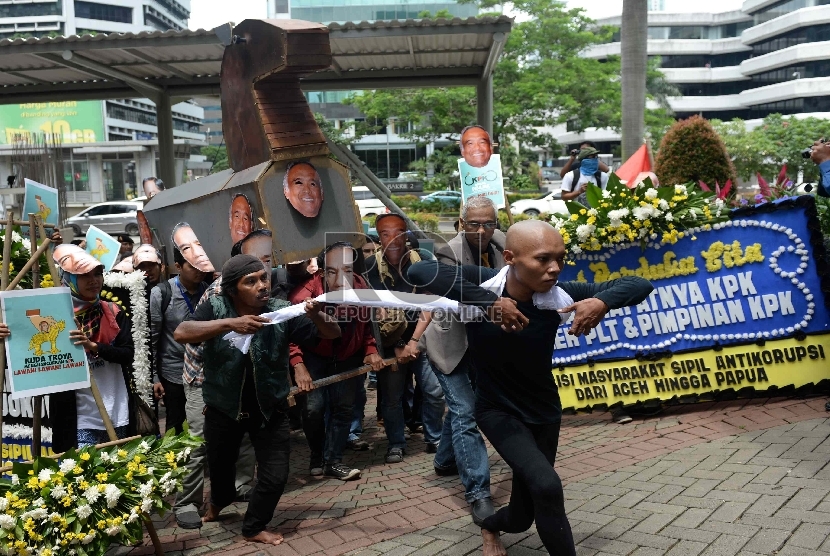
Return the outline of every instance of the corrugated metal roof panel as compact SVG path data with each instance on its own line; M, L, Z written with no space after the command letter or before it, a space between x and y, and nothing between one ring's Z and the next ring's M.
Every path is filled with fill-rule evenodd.
M193 31L151 31L48 38L0 39L0 73L12 71L21 73L0 76L0 102L20 102L23 94L53 95L60 92L60 85L66 84L65 94L83 90L88 98L100 89L100 98L106 98L107 90L122 95L130 88L122 79L138 85L126 76L143 81L153 87L166 86L173 95L178 89L194 95L204 90L217 91L224 47L215 31L200 29ZM494 32L508 32L513 20L507 16L426 20L420 19L366 22L334 23L328 25L335 70L321 72L327 80L351 79L350 73L362 79L368 70L374 79L395 79L394 74L384 78L384 71L413 69L413 77L424 75L424 70L435 69L434 76L448 76L447 68L465 68L465 76L483 69L494 42ZM61 56L69 50L72 58L64 64ZM113 68L114 77L104 78L107 68ZM91 66L88 70L77 66L85 64Z

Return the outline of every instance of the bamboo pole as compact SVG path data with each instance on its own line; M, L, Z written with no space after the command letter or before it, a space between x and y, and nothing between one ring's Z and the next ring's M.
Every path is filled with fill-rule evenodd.
M57 286L60 282L59 275L53 259L51 253L46 256L47 264L49 268L53 283ZM43 223L39 217L36 217L36 221L41 235L43 238L47 237L44 223Z
M355 377L373 370L372 366L367 364L357 368L337 374L313 381L312 384L312 390L326 386ZM307 392L300 392L297 387L292 387L289 392L287 399L289 406L293 407L296 403L294 397ZM398 370L396 357L383 359L384 367L391 367L390 371L394 372Z
M159 538L153 523L149 516L146 514L142 514L143 519L144 523L152 542L156 556L163 556L164 554Z
M32 397L33 411L32 438L32 450L33 458L41 456L42 412L42 408L43 396L37 395ZM38 230L36 226L35 217L34 213L29 213L29 225L30 245L36 249L38 248ZM39 260L32 268L32 277L33 289L39 289Z
M32 267L39 258L48 248L51 243L51 238L45 238L44 243L36 250L32 256L18 273L16 277L3 289L6 291L14 290L15 288Z
M12 219L12 226L28 226L30 225L29 221L16 220ZM8 224L8 219L0 219L0 225L5 226ZM45 226L47 227L54 228L54 229L58 228L56 224L50 223L46 223Z
M38 229L36 226L35 213L29 213L29 225L30 245L36 249L38 246ZM39 288L40 278L40 271L39 259L32 267L32 273L33 289ZM46 238L45 233L41 237Z
M118 438L112 423L102 399L91 369L90 369L89 374L90 384L90 388L99 411L110 441L117 441Z
M4 240L2 266L0 270L0 290L5 290L9 282L9 268L12 242L10 240L12 234L14 215L14 211L8 211ZM2 392L5 390L5 378L6 356L5 349L0 349L0 447L2 444L3 404Z
M514 224L514 220L510 207L510 205L506 190L502 193L504 194L505 208L505 209L510 227Z

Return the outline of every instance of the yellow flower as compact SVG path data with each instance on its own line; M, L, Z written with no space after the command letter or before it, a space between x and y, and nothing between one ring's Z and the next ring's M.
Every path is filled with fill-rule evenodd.
M82 474L83 473L83 469L79 466L76 465L73 470L73 473L76 475Z
M95 475L96 479L100 482L106 482L108 478L108 474L106 473L99 473Z
M118 457L122 458L126 458L127 457L127 453L125 450L121 449L117 451L117 453Z
M574 214L572 214L570 220L573 221L577 221L578 219L578 215Z
M89 461L90 459L90 454L87 452L85 452L80 455L80 459L83 461Z

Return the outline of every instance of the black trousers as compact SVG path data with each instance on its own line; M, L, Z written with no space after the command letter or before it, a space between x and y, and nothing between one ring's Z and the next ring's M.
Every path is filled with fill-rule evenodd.
M211 503L220 508L230 505L236 497L235 481L236 467L241 440L246 431L249 435L254 448L257 465L257 483L251 491L250 499L241 530L243 536L250 538L264 530L273 517L274 512L287 483L289 470L290 436L287 414L275 411L269 421L265 420L259 412L252 412L250 417L237 421L208 406L205 413L204 435L206 443L211 485Z
M545 425L534 425L524 423L514 416L499 409L476 407L476 419L480 429L511 468L513 473L511 498L508 505L501 508L493 515L485 519L483 528L496 532L518 533L528 530L535 520L538 534L549 554L560 556L575 556L575 548L571 528L565 513L563 485L554 467L559 435L560 423Z
M175 428L176 434L180 434L183 429L183 425L186 419L186 414L185 410L186 400L183 384L178 384L171 382L160 376L159 377L160 381L164 389L164 394L163 398L166 411L166 419L165 432Z

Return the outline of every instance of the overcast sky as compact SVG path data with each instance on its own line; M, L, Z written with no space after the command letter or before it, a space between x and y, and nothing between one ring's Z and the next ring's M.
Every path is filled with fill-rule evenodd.
M190 29L204 28L209 29L230 21L238 23L248 18L266 18L266 0L191 0L191 10ZM666 11L675 12L702 12L707 13L738 10L743 2L739 0L696 0L692 2L685 0L665 0ZM567 5L585 8L590 17L596 18L620 15L622 8L622 0L569 0Z

